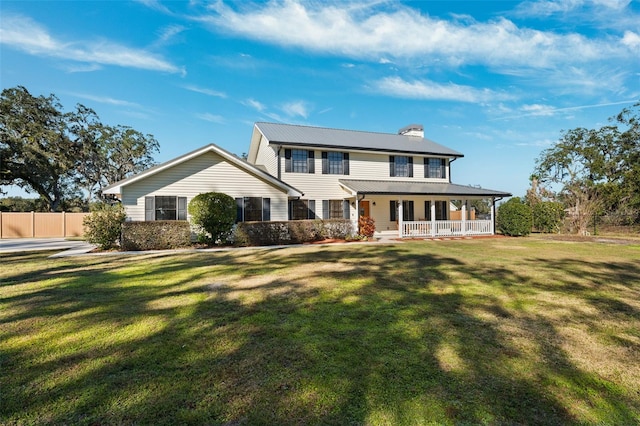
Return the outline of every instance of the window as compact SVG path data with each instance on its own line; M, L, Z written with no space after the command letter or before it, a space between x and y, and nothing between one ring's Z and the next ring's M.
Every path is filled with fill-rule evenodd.
M314 151L310 150L290 149L285 149L285 172L306 173L315 173L314 160Z
M431 201L428 201L428 200L424 202L425 212L425 220L430 221L431 221Z
M236 198L237 212L237 216L236 221L239 222L262 221L270 221L270 198L254 197L241 197Z
M289 220L297 220L314 219L316 218L315 211L315 200L290 200L289 203Z
M349 175L349 154L340 152L322 152L322 174L332 174Z
M403 156L389 156L390 174L391 177L413 177L413 157Z
M448 220L448 209L449 203L446 201L436 201L435 204L436 216L436 220Z
M349 202L346 200L323 200L323 219L348 219L350 211L349 210Z
M446 178L446 160L442 158L424 158L425 170L425 178L439 178L443 179Z
M410 200L403 200L402 209L403 207L403 221L414 221L414 201ZM394 200L390 200L390 221L398 221L398 202Z
M166 220L187 220L187 206L186 197L166 196L149 196L145 198L145 221Z

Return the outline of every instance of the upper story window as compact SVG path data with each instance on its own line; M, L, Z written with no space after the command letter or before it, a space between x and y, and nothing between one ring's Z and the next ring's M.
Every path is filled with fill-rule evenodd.
M389 156L390 174L391 177L413 177L413 157L407 156Z
M315 173L314 160L314 151L310 150L290 149L285 149L285 172L306 173Z
M446 178L446 160L443 158L424 158L425 166L425 178L439 178L443 179Z
M322 174L330 174L349 175L349 153L335 152L322 152Z

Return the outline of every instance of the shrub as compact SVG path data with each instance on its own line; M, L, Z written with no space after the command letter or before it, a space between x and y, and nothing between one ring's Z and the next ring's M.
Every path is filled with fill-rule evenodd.
M126 216L123 206L119 203L111 205L104 203L96 203L92 208L91 214L86 216L83 221L85 239L89 242L97 245L102 249L106 250L116 246L121 235L122 224L125 220Z
M537 231L545 233L556 233L560 231L565 212L563 204L558 202L543 201L535 204L532 209L533 221L533 226Z
M359 229L359 235L364 236L362 237L372 238L374 234L375 230L375 221L372 217L364 216L360 216L358 221Z
M306 220L284 221L262 222L242 222L237 224L234 233L234 244L242 246L257 246L306 243L321 240L327 238L334 238L343 239L352 234L353 230L353 226L349 220L339 219L332 220Z
M324 220L317 220L315 223L319 233L323 238L330 239L345 239L354 234L353 223L350 219L326 219Z
M514 197L499 207L497 215L497 227L503 234L513 236L525 236L531 233L533 222L532 212L530 207L522 202L519 197Z
M188 206L188 212L191 218L191 222L195 226L200 241L210 243L221 243L227 240L235 223L237 210L235 199L223 193L211 192L199 194L191 200Z
M122 235L121 246L123 250L131 251L146 250L162 250L189 247L191 244L191 229L188 221L150 221L148 222L124 222L122 226Z

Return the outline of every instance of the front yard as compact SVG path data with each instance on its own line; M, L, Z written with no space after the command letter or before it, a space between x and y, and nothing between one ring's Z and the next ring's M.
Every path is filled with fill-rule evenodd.
M47 253L0 254L0 424L390 424L640 424L640 244L628 245L504 238L454 241L417 241L393 245L371 244L297 247L270 250L252 249L226 252L90 256L48 260Z

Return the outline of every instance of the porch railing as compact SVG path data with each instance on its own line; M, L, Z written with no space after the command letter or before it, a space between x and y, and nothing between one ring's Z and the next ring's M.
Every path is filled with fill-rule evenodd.
M434 222L428 221L406 221L402 222L402 237L435 237L458 236L489 235L493 234L493 228L491 220L469 220L465 221L457 220L438 220Z

